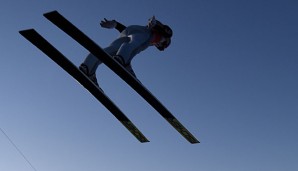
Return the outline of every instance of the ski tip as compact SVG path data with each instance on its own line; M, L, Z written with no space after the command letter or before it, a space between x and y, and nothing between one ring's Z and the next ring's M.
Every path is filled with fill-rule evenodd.
M19 31L20 34L27 39L31 36L34 35L38 34L35 29L25 29L27 30L23 30Z
M30 32L34 31L34 29L28 29L24 30L21 30L18 32L22 35L27 33Z
M47 17L50 16L56 15L60 15L58 11L56 10L52 11L51 11L43 14L43 16Z

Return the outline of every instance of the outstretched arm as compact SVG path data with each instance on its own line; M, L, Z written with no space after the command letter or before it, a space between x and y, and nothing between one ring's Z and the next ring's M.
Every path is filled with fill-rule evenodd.
M126 30L126 26L124 26L124 25L120 23L115 20L107 20L105 17L104 20L102 20L100 24L102 26L100 27L106 28L110 28L108 29L114 28L118 30L120 32L122 32L125 28Z

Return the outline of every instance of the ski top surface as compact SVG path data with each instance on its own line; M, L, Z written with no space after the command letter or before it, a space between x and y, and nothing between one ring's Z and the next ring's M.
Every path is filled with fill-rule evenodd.
M52 11L44 14L45 17L63 31L75 40L100 60L120 77L129 85L149 103L153 108L159 112L161 116L167 120L180 134L192 144L199 143L199 141L180 123L162 103L135 78L123 67L117 62L99 46L92 40L75 26L69 21L56 11Z
M19 31L22 36L23 36L34 45L47 55L51 59L67 72L69 74L83 86L100 102L127 128L139 141L143 143L146 142L150 142L148 140L138 129L112 101L84 74L70 61L60 52L37 32L33 28L28 30Z

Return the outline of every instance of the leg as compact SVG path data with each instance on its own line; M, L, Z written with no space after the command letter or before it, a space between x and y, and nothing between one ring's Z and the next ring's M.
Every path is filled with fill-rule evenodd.
M86 75L90 75L95 73L98 67L102 62L96 57L92 54L90 53L86 58L82 64L80 65L85 65L88 69L88 74ZM125 42L129 41L130 40L126 37L120 37L111 43L111 45L105 48L104 47L104 51L112 56L116 55L116 53L124 41Z

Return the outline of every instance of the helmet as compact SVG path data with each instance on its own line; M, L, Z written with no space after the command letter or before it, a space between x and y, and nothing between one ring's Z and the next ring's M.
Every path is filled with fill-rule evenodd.
M153 17L149 19L148 26L148 27L152 29L152 31L157 32L163 37L163 40L156 44L154 45L161 51L162 51L166 48L171 44L171 37L173 36L173 32L171 28L167 25L165 25L158 20L155 19L155 16L153 16Z
M171 38L173 34L173 32L171 28L167 25L165 25L161 22L154 17L156 16L151 17L148 21L148 25L147 26L153 30L157 31L163 35L164 37Z

